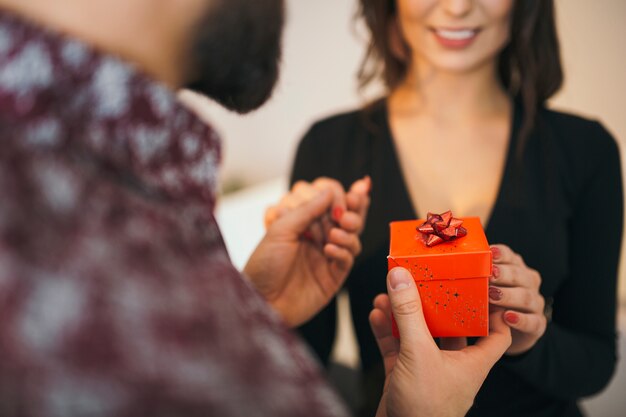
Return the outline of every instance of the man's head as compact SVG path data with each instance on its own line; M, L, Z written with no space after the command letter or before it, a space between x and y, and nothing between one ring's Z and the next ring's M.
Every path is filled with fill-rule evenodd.
M145 71L174 88L188 87L217 101L233 111L246 112L261 106L270 96L278 76L279 61L281 53L281 35L284 16L284 0L27 0L0 0L0 7L11 10L42 24L80 38L106 51L120 56L136 64Z
M211 0L212 5L194 28L187 77L187 86L216 100L229 109L244 113L255 109L264 103L270 96L278 76L281 51L281 36L284 14L282 0Z

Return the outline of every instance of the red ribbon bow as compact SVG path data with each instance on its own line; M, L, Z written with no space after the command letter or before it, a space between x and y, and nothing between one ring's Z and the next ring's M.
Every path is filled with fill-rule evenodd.
M426 221L416 229L424 235L425 244L429 247L434 246L443 242L457 239L467 235L467 229L461 226L463 221L457 218L454 218L450 210L439 215L428 212Z

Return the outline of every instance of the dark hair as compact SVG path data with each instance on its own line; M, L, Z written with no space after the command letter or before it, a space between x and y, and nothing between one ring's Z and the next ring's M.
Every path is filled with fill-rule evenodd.
M282 0L220 0L214 2L204 16L200 16L194 29L187 72L186 87L209 97L231 110L241 113L246 113L257 108L269 99L278 78L281 53L281 39L284 17L284 6Z
M537 111L562 85L563 75L560 57L560 49L556 30L554 6L553 0L515 0L512 13L510 41L500 53L498 60L499 77L502 84L513 96L519 97L524 111L524 117L519 134L521 148L527 136L533 128ZM362 88L381 76L387 88L391 90L404 80L408 68L406 60L400 58L390 42L396 11L396 0L361 0L357 18L363 18L370 33L370 41L358 74L359 86Z

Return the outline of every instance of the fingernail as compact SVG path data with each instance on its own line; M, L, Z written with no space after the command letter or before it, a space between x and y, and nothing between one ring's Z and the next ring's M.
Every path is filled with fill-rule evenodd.
M389 283L390 281L390 286L392 290L397 291L405 289L409 287L413 279L409 272L402 268L395 268L390 272Z
M506 321L512 324L517 324L519 321L519 317L516 313L512 312L508 312L504 314L505 321Z
M344 211L342 207L341 207L338 206L333 209L332 214L333 220L337 221L338 223L343 215Z
M489 298L490 298L495 301L499 301L502 297L502 292L499 288L495 287L490 287L489 290Z
M490 250L491 250L493 259L499 259L501 255L501 252L499 248L495 247L491 247Z
M492 268L492 278L493 280L497 279L500 275L500 271L497 265L493 265Z

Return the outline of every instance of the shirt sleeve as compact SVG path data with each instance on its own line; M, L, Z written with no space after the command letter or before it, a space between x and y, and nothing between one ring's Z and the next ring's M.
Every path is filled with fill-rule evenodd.
M505 357L502 362L504 366L514 371L529 383L547 394L564 399L575 399L595 394L607 385L615 369L616 361L616 338L617 276L623 225L623 194L619 150L615 141L601 125L596 124L597 134L593 137L595 148L585 150L595 162L577 200L570 229L569 268L570 276L554 296L552 319L544 335L531 350L520 356Z
M21 163L6 162L11 158L0 153L0 364L0 415L45 416L290 416L345 416L346 410L299 339L294 336L256 290L243 278L231 263L214 218L204 204L165 203L146 198L102 175L79 170L64 158L42 155L13 157ZM47 168L53 163L77 184L76 207L59 210L46 195L45 186L51 184L57 189L65 178ZM38 172L46 172L48 182L40 182Z

